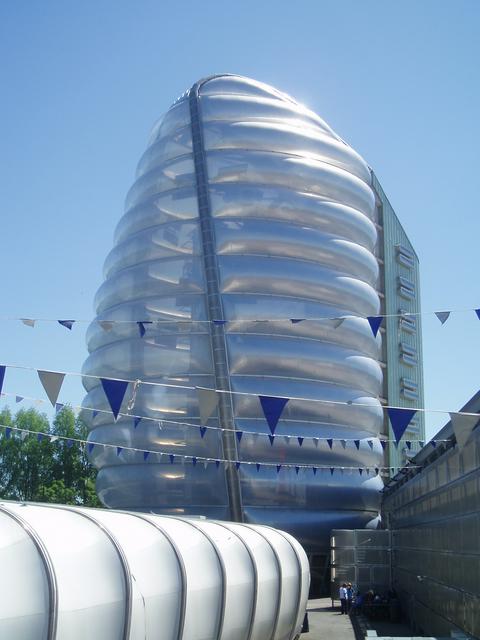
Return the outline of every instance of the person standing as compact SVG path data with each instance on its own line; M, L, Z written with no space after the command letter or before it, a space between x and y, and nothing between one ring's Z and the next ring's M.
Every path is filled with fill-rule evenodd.
M341 614L347 614L347 587L346 583L343 583L341 587L339 589L339 596L341 607Z
M353 588L351 583L348 583L346 587L347 595L347 612L349 613L351 609L353 600L354 593Z

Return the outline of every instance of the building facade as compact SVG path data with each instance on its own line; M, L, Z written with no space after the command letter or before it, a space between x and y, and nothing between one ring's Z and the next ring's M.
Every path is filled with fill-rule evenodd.
M480 638L480 547L479 543L480 523L480 429L477 424L465 446L461 450L457 445L451 421L432 440L436 443L427 445L412 459L412 468L396 475L385 487L382 509L384 525L392 531L392 569L393 585L400 597L403 610L408 616L413 627L426 635L446 636L458 629ZM460 410L469 413L480 413L480 391Z
M174 104L154 129L148 148L139 162L136 180L127 197L125 213L116 230L114 247L105 262L105 279L96 296L97 317L86 334L90 353L83 370L88 375L141 381L125 399L115 423L98 378L84 378L88 394L84 403L92 440L115 444L123 450L95 447L90 457L99 470L96 489L106 506L270 524L295 534L311 554L328 555L331 528L360 528L377 525L382 480L373 470L383 465L383 451L378 438L383 428L381 338L373 335L366 317L379 314L376 203L369 166L321 118L274 88L239 76L216 76L197 83ZM259 396L288 399L273 436L262 410ZM203 417L199 389L216 390L217 405L211 416ZM106 332L100 322L113 321ZM145 458L142 450L159 453Z
M416 253L394 210L384 192L376 175L372 171L372 185L376 195L376 211L378 230L377 255L380 267L379 294L382 305L382 314L386 316L381 328L382 338L382 365L384 373L383 394L382 402L388 406L424 409L424 401L422 339L421 317L419 261ZM385 452L385 464L394 469L401 467L420 449L425 438L425 419L423 411L419 411L414 416L397 447L393 446L394 435L387 417L384 422L384 434L390 442Z

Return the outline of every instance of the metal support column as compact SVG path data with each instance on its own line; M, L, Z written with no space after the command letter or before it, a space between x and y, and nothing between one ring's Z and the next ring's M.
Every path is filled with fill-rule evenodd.
M210 336L213 356L215 388L226 393L220 393L218 407L221 426L230 430L222 432L222 442L224 459L231 461L239 460L235 432L235 425L226 347L225 332L223 323L224 317L220 292L214 228L211 213L208 186L208 176L204 148L199 99L199 90L204 81L200 81L191 88L189 95L193 152L200 224L207 295L207 307L210 324ZM233 463L225 465L225 470L230 512L232 521L243 522L243 516L240 483L238 471Z

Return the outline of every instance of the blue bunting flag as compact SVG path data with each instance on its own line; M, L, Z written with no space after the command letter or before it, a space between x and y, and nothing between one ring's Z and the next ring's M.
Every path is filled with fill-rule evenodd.
M397 444L402 437L410 422L416 413L416 409L402 408L388 408L387 411Z
M115 380L104 378L99 378L115 419L117 419L129 382L122 380Z
M285 406L289 400L288 398L266 396L260 395L259 398L265 418L268 424L272 435L275 433L275 430L281 415Z

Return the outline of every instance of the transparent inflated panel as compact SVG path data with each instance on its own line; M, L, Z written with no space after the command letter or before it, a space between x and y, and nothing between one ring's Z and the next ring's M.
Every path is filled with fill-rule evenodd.
M97 485L100 498L108 506L232 518L279 526L298 536L311 549L329 549L329 530L335 527L361 528L377 517L382 481L374 472L384 457L376 436L382 431L380 336L374 337L365 316L378 315L375 206L369 167L319 116L271 86L240 76L217 76L195 84L156 124L126 200L125 214L117 226L114 246L105 263L105 279L96 296L97 317L87 332L89 355L83 370L86 374L156 383L160 386L139 385L133 406L128 393L115 424L99 381L86 378L85 414L92 440L164 453L143 461L141 452L92 451L92 460L99 469ZM258 399L259 395L291 398L278 424L274 444ZM222 390L221 403L204 425L201 419L197 387ZM311 438L345 439L345 446L317 446ZM144 420L136 425L130 415L161 421L160 425ZM99 323L110 320L116 323L106 332ZM331 476L329 466L346 469ZM326 467L314 476L311 466ZM236 439L232 430L242 430L243 436ZM141 336L137 321L146 322ZM356 467L369 468L361 477ZM199 426L213 427L202 434ZM331 319L347 316L340 324Z

